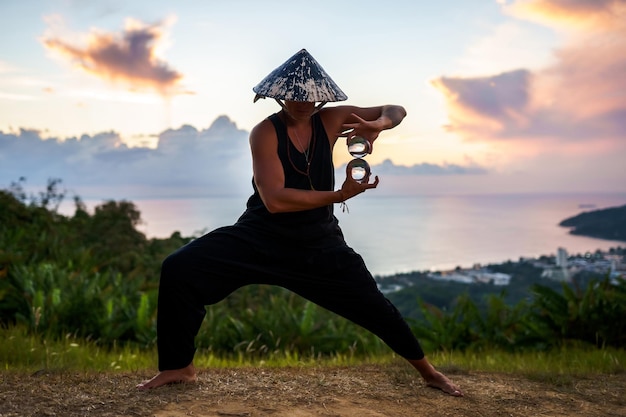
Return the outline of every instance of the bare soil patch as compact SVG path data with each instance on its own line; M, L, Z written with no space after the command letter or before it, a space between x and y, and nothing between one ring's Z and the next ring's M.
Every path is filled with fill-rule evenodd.
M443 369L465 391L465 397L455 398L425 386L417 374L405 364L394 364L389 366L365 365L351 367L287 368L240 368L199 370L199 381L194 384L178 384L147 391L136 391L135 384L153 375L147 371L132 373L79 373L59 371L41 371L31 375L4 371L0 376L0 417L27 416L141 416L174 417L190 416L245 417L269 416L276 417L343 416L347 417L414 416L478 416L482 417L521 416L626 416L626 374L602 375L595 377L528 377L517 375L480 372L459 372Z

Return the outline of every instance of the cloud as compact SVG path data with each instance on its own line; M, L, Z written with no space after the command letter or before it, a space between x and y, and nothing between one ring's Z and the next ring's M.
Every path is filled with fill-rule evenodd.
M68 38L81 38L81 36L59 35L64 30L59 28L61 24L50 17L48 31L42 38L43 45L49 50L55 52L62 58L71 62L83 70L98 77L111 81L125 83L133 90L154 90L163 95L169 95L186 93L179 84L183 77L181 73L173 69L164 61L158 57L158 50L164 47L168 27L172 24L171 20L150 25L131 19L127 19L125 27L121 33L110 33L92 29L83 42Z
M0 133L0 178L4 183L0 187L7 187L11 182L25 176L28 185L34 188L43 186L49 178L60 178L67 189L83 197L92 196L99 198L185 197L229 195L247 196L251 193L252 166L248 142L248 132L240 129L226 116L220 116L204 131L189 125L167 130L158 135L157 148L139 147L128 147L116 132L105 132L62 140L57 138L44 139L38 131L22 129L19 133ZM443 177L456 178L488 172L470 161L464 166L450 164L438 165L422 163L411 166L398 166L388 160L371 168L386 181L387 191L412 192L410 187L394 187L393 182L403 183L417 177ZM344 167L337 167L337 182L342 181L346 171Z
M68 189L86 193L104 198L128 198L158 196L222 195L249 193L252 174L247 132L239 129L227 116L220 116L207 130L198 130L190 125L165 131L160 134L157 148L127 147L116 132L105 132L91 136L61 140L57 138L43 139L38 131L22 129L18 134L0 132L0 177L6 186L24 176L30 186L45 184L48 178L60 178ZM125 195L128 189L132 189L133 195Z
M34 96L22 94L7 93L0 91L0 99L6 100L21 101L31 101L36 99Z
M9 73L15 71L15 68L7 62L0 60L0 74L4 74Z
M429 176L468 175L485 174L489 171L482 167L475 165L462 166L455 164L445 164L441 165L426 163L417 164L410 166L395 165L391 160L387 159L380 164L373 167L376 175L415 176Z
M529 91L532 74L526 70L518 70L487 77L466 78L452 77L442 77L432 81L432 85L445 95L447 101L451 123L447 126L450 130L459 131L465 135L467 139L484 139L486 132L490 135L497 135L512 126L523 124L529 101Z
M505 7L506 11L514 16L535 21L549 25L567 29L584 27L588 29L592 28L598 30L611 30L624 25L623 18L626 8L626 2L622 0L519 0Z
M443 93L446 99L450 123L448 128L467 140L497 143L509 141L523 142L526 146L559 147L564 152L580 152L581 143L591 144L610 153L626 147L626 35L626 1L537 0L513 3L510 7L527 18L540 16L546 22L561 22L565 15L570 22L586 21L585 27L570 25L574 34L554 53L555 61L550 67L539 69L520 69L501 74L477 78L439 78L432 81L433 86Z

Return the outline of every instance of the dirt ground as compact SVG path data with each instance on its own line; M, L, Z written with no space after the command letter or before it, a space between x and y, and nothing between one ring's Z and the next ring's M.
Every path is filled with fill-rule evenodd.
M460 416L500 417L505 416L626 416L626 374L604 375L592 378L536 376L531 378L518 375L442 370L465 390L465 398L454 398L425 386L412 369L401 363L388 366L368 365L350 367L288 368L242 368L199 370L199 381L194 384L179 384L146 391L135 390L135 384L153 375L147 371L132 373L84 373L41 371L28 375L3 370L0 376L0 417L17 416L145 416L168 417L199 416L244 417L269 416L276 417L343 416L347 417Z

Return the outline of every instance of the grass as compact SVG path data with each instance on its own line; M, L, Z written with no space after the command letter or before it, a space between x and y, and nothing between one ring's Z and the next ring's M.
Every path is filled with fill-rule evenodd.
M23 327L0 328L0 366L5 370L14 370L31 372L46 369L61 369L86 371L129 370L145 369L152 365L153 360L146 351L142 351L131 347L115 347L111 349L103 348L93 341L76 338L70 335L58 340L47 339L31 334Z
M156 368L156 350L125 346L115 346L111 348L103 348L93 341L76 338L70 335L58 340L44 339L36 335L29 334L24 327L0 328L0 369L22 372L35 372L39 370L63 370L93 372L114 371L133 371ZM448 372L463 372L478 371L517 374L541 380L560 380L568 376L588 376L600 374L613 374L626 372L626 349L599 349L580 346L567 346L557 350L542 352L532 351L520 353L511 353L494 350L479 352L434 352L427 355L436 367ZM357 356L349 352L325 356L310 354L306 355L283 351L263 356L238 353L223 355L208 351L198 351L194 362L198 368L254 367L327 366L347 366L367 363L383 365L398 361L398 357L391 353L381 355Z
M156 368L157 353L155 348L143 349L133 346L115 346L111 348L104 348L94 341L82 339L69 335L61 339L45 338L30 334L23 326L4 328L0 327L0 369L30 372L54 369L100 372L105 371L133 371ZM351 352L339 353L329 356L310 354L303 355L296 352L284 351L274 352L263 355L235 352L230 355L225 355L205 350L198 350L193 363L199 368L216 368L257 366L274 367L303 366L345 366L363 363L387 363L394 359L393 355L357 356Z
M600 349L586 346L568 346L548 351L532 351L515 353L492 350L484 352L437 352L429 355L432 362L442 370L474 371L504 373L524 376L532 380L550 383L554 385L567 385L579 377L589 377L597 375L617 374L626 372L626 350L609 348Z

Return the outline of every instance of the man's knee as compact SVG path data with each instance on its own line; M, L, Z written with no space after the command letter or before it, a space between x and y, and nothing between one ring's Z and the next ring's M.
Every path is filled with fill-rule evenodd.
M186 269L191 261L182 249L182 248L165 257L161 265L161 283L167 283L174 279L179 279L187 274Z

